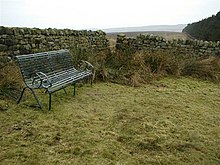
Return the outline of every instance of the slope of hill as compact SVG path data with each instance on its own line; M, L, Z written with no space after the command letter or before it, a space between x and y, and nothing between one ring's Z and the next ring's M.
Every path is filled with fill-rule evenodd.
M197 39L211 41L220 41L220 12L217 13L217 14L205 19L201 20L201 21L190 24L187 25L183 30L183 32L185 32L192 36L193 37Z

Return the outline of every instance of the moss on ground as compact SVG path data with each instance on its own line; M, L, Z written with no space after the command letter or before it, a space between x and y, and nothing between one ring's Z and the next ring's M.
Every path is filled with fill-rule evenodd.
M166 78L138 88L109 83L97 83L92 86L86 85L77 89L77 94L75 97L71 96L72 88L68 87L68 96L62 90L52 95L52 111L47 111L47 96L41 92L38 92L43 103L44 108L42 110L29 106L34 104L35 102L31 95L27 93L21 104L17 105L13 101L0 99L0 164L119 164L211 164L220 164L220 89L218 84L187 78Z

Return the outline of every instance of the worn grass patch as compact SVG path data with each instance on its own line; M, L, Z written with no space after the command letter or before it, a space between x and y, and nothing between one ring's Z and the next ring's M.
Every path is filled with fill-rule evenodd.
M61 91L54 94L52 100L52 111L47 111L47 95L39 93L45 109L41 110L28 106L35 103L31 95L27 95L18 106L12 101L4 100L0 100L0 164L119 164L211 164L220 164L220 91L219 84L215 84L188 78L167 78L142 87L136 88L109 83L99 83L95 84L91 87L86 85L81 88L77 88L77 94L75 98L71 96L72 89L68 87L68 95Z

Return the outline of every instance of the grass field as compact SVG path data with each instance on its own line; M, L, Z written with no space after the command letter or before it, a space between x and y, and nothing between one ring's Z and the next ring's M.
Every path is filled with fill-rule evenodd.
M71 96L72 88L68 87L68 96L62 90L54 94L52 100L52 111L47 111L47 96L40 92L38 93L43 103L44 108L42 110L31 107L35 102L31 95L26 95L21 104L17 105L12 101L0 99L0 164L93 164L111 164L122 165L126 164L130 165L139 164L186 164L199 165L203 164L216 165L220 163L220 85L189 78L166 78L137 88L109 83L97 83L92 86L86 85L77 88L77 93L76 97Z

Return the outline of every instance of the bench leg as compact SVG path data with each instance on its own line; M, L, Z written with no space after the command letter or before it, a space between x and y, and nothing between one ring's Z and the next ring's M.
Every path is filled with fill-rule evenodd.
M30 89L32 93L34 96L35 100L36 100L39 107L40 108L42 109L42 106L40 102L33 89Z
M76 94L76 83L72 84L74 85L74 92L73 93L75 97Z
M91 81L90 79L91 82L91 86L93 83L93 75L91 75Z
M27 87L23 88L23 89L17 102L17 104L19 104L23 96L24 92Z
M49 93L49 110L51 110L51 97L52 93Z
M67 96L67 94L66 89L64 87L63 89L64 91Z

